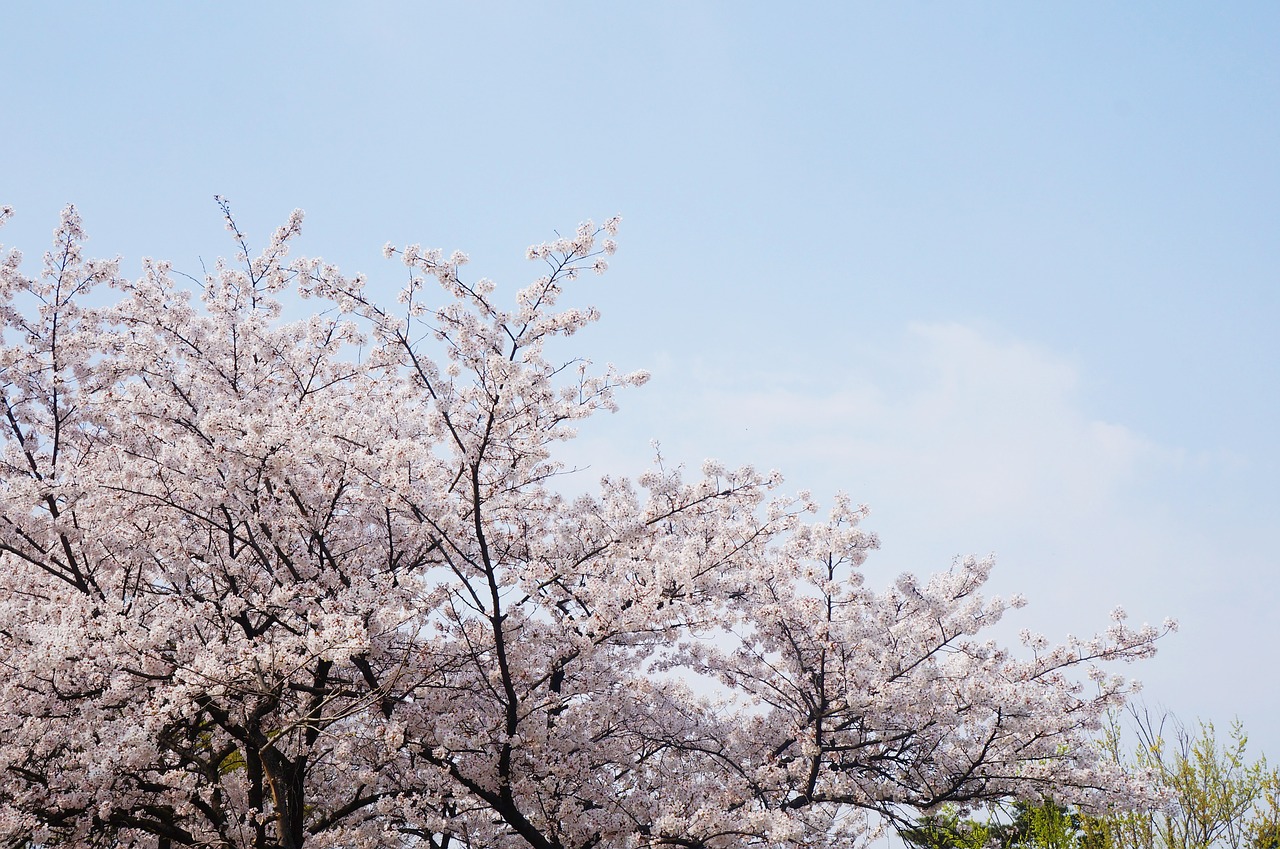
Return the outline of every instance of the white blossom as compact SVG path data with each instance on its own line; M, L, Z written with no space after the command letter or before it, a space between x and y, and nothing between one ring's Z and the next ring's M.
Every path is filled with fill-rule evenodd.
M1103 717L1137 688L1108 664L1150 657L1157 637L1177 626L1131 628L1119 607L1105 633L1056 645L1026 630L1016 653L984 635L1021 597L983 598L992 560L967 557L924 579L907 573L883 591L867 587L860 567L879 541L861 526L868 510L841 494L824 520L810 494L784 495L781 474L709 461L692 477L662 457L635 479L607 474L596 493L569 500L555 488L572 422L617 406L616 394L650 376L544 354L600 317L592 307L558 305L577 270L604 270L618 218L527 249L546 274L504 301L491 281L460 278L466 255L412 244L400 251L410 277L397 308L373 298L374 285L315 259L286 259L303 221L296 211L259 255L218 262L193 296L164 262L147 261L139 280L122 279L116 262L84 259L80 218L68 207L39 275L25 277L16 251L0 261L0 383L5 407L0 484L0 837L37 843L254 847L424 845L444 834L458 847L846 847L876 839L876 815L903 816L951 800L970 808L1050 789L1064 803L1129 806L1150 798L1146 786L1109 766L1092 741ZM280 294L291 288L328 304L304 320L283 321ZM248 242L219 198L236 251Z

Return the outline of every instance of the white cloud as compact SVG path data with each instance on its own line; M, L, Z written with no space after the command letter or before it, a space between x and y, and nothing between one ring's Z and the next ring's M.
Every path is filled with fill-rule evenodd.
M731 450L754 448L753 454L782 466L796 483L825 489L844 488L856 498L910 498L919 509L946 517L949 523L965 523L996 515L1006 522L1055 515L1068 520L1084 518L1104 508L1141 469L1177 463L1177 452L1160 448L1124 426L1090 417L1081 410L1076 395L1078 376L1071 364L1043 350L1018 342L996 340L959 324L914 324L905 333L894 361L886 367L859 367L858 363L827 385L798 387L777 381L745 388L725 385L712 388L695 404L701 415L718 422L717 432L730 434Z

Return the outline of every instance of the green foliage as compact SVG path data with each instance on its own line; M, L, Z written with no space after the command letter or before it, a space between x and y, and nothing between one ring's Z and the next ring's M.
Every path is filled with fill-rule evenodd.
M920 849L1032 849L1084 849L1084 833L1080 814L1048 800L1038 803L1019 801L996 815L992 820L984 822L961 816L953 806L944 807L940 813L918 819L913 827L898 832L905 842Z
M1020 801L1014 804L1014 819L1009 824L994 826L992 830L1002 849L1031 849L1036 846L1045 849L1076 849L1081 843L1081 819L1078 814L1049 800L1036 804Z
M1246 828L1247 845L1252 849L1280 849L1280 771L1273 769L1266 775L1265 783L1260 801L1255 804L1255 815Z
M1098 815L1086 814L1047 799L1039 803L1018 801L983 822L962 816L956 808L944 808L940 813L918 819L913 827L899 832L906 843L919 849L1280 849L1280 771L1269 766L1263 755L1252 761L1247 754L1247 736L1239 721L1232 723L1224 741L1211 722L1199 723L1194 733L1168 715L1155 719L1148 713L1132 713L1137 740L1130 755L1125 748L1118 720L1114 717L1102 743L1115 760L1131 772L1145 774L1166 791L1169 802L1165 808L1139 811L1114 811Z
M955 806L944 806L939 813L919 818L913 827L900 830L899 835L906 843L919 849L983 849L987 846L990 835L988 825L961 816Z
M1172 797L1168 809L1112 815L1111 849L1204 849L1218 847L1263 849L1276 840L1277 774L1263 756L1251 761L1247 754L1247 735L1238 721L1232 723L1226 740L1220 740L1214 723L1200 722L1195 733L1168 716L1153 718L1149 713L1134 713L1134 724L1138 738L1130 768L1148 771ZM1125 763L1114 725L1107 742L1118 762Z

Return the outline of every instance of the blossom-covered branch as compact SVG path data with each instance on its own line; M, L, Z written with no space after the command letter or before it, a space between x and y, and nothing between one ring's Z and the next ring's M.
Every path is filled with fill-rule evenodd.
M859 528L864 510L841 498L824 521L808 498L782 495L779 475L707 464L693 480L661 464L638 478L604 477L597 495L568 499L557 490L557 449L576 421L616 406L615 393L648 377L546 356L547 343L597 321L595 309L559 306L567 283L614 254L617 218L527 250L546 272L507 303L490 281L464 279L465 254L387 246L408 272L397 300L317 259L288 258L303 218L296 212L258 254L219 199L238 251L190 291L166 262L147 260L138 280L123 279L115 262L84 259L80 218L68 208L38 276L26 277L16 251L0 260L0 392L4 435L0 485L0 834L48 845L281 847L370 845L568 849L615 847L845 846L866 838L876 823L947 803L969 806L1046 792L1079 804L1131 805L1145 792L1101 758L1092 739L1103 713L1121 703L1132 686L1100 665L1150 656L1160 629L1126 627L1121 613L1106 635L1053 648L1029 634L1021 656L981 637L1013 602L981 597L992 564L968 559L923 582L907 575L883 593L864 586L859 568L877 540ZM320 304L315 315L286 321L280 296L292 290Z

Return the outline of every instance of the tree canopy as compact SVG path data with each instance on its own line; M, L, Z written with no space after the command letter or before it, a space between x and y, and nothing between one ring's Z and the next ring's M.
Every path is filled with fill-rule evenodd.
M0 389L4 417L0 493L0 834L50 845L255 847L407 846L560 849L611 847L849 846L884 818L904 822L918 810L1052 794L1070 803L1126 806L1150 790L1102 755L1092 738L1131 686L1104 664L1149 657L1163 628L1128 626L1121 610L1104 634L1055 646L1031 633L1014 652L983 633L1020 599L983 598L991 561L967 558L924 580L905 574L884 591L866 587L859 568L877 540L859 526L865 510L840 497L824 519L808 497L782 494L779 475L707 462L696 476L659 463L635 479L606 475L596 494L568 499L557 487L557 450L578 420L615 406L615 392L647 378L547 355L547 345L597 321L593 308L559 306L566 285L613 254L616 219L527 250L543 273L505 302L490 281L464 278L465 254L387 246L406 268L397 298L318 259L288 257L303 218L296 212L257 253L222 204L238 253L189 287L167 262L146 260L139 279L124 279L116 262L85 258L80 217L68 207L39 273L28 277L15 250L0 260ZM280 300L291 291L316 304L314 315L289 321Z

